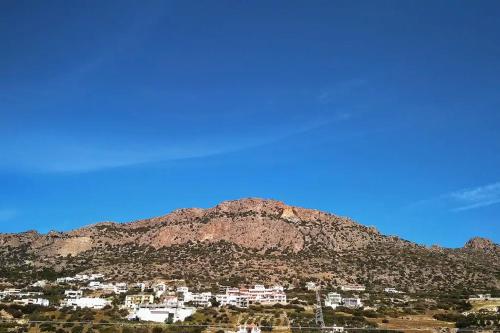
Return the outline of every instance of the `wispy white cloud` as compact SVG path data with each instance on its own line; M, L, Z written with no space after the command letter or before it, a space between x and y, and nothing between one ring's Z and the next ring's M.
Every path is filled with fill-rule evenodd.
M170 161L193 158L200 158L223 154L227 154L274 143L300 134L305 133L334 122L346 120L346 117L336 115L333 119L312 122L294 126L290 124L286 125L281 128L270 128L250 134L199 138L195 140L180 140L175 141L162 138L155 140L150 138L131 142L130 138L124 139L114 138L114 142L105 142L98 140L69 138L61 135L32 135L27 138L16 140L14 144L7 142L0 142L0 149L4 157L0 162L0 168L49 173L71 172L75 173L84 172L149 163Z
M438 196L418 201L411 204L406 207L408 209L421 209L424 207L432 207L432 209L445 210L455 212L465 211L493 205L500 203L500 182L496 182L490 184L479 186L472 188L466 188L442 194Z
M500 182L494 183L474 188L464 189L450 193L448 196L454 202L459 206L452 209L454 211L463 211L483 207L489 206L500 203Z

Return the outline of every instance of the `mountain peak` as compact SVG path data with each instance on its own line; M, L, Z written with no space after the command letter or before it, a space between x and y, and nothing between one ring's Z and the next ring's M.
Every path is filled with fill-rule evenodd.
M282 208L288 205L283 202L278 200L250 197L248 198L243 198L234 200L230 200L224 201L218 204L215 208L226 210L254 210L259 211L265 208Z
M475 237L467 241L467 242L464 246L465 249L477 250L488 251L486 252L492 251L496 251L498 247L498 245L494 243L489 239L481 237Z
M490 289L495 282L494 278L499 266L500 247L487 239L475 238L469 241L462 250L428 248L391 236L385 236L372 227L362 225L349 218L318 210L288 205L278 200L254 198L225 201L212 208L190 208L178 209L166 215L127 223L100 223L67 232L53 232L45 235L29 232L22 234L0 235L0 261L10 268L33 270L45 267L100 272L107 275L118 274L131 281L190 277L204 283L225 281L228 277L242 281L287 281L291 283L319 278L336 284L358 281L391 285L399 288L410 285L417 289L440 289L469 284ZM472 254L480 267L467 265ZM26 259L35 263L31 269L21 265ZM438 276L438 279L428 279L429 275Z

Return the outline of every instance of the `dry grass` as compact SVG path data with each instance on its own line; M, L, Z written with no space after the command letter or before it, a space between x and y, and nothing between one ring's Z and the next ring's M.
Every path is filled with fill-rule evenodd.
M385 323L382 322L383 318L368 319L369 321L377 323L381 329L393 329L403 331L409 333L424 332L428 332L435 333L435 329L444 328L453 328L455 323L452 323L441 321L435 319L430 315L407 315L403 317L397 318L388 318L389 322Z
M496 309L500 307L500 300L485 300L483 301L471 301L470 303L472 306L474 311L476 312L483 309L485 310L492 311L496 311Z

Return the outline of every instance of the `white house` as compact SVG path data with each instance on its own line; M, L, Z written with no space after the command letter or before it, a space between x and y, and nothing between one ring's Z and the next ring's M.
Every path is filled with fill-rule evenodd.
M169 307L162 305L151 305L147 306L140 306L133 314L128 317L129 320L134 320L149 321L163 323L168 321L173 323L175 322L184 321L188 317L195 313L196 309L193 307Z
M114 293L117 294L125 293L129 290L126 283L115 283L117 284L109 283L102 283L98 281L93 281L89 282L88 287L93 290L101 290Z
M13 297L28 297L33 298L31 297L43 295L43 292L31 292L25 291L24 293L21 289L13 288L9 288L2 291L0 291L0 297L4 297L8 296Z
M216 301L222 305L220 306L231 305L239 307L247 307L251 304L259 303L264 305L283 304L287 304L286 295L283 290L283 287L277 285L267 289L264 285L256 285L252 288L226 288L226 293L216 295Z
M227 287L221 292L219 293L222 294L238 294L240 293L240 289L235 287Z
M41 298L27 298L29 299L25 299L15 300L14 303L25 305L31 304L34 305L39 305L45 307L49 306L49 300Z
M22 292L22 290L21 289L13 288L9 288L0 292L0 295L5 296L20 296Z
M341 288L342 291L364 291L366 290L365 286L361 285L353 284L349 284L351 285L342 285Z
M226 294L219 294L215 295L215 300L220 303L221 306L232 305L242 308L246 308L251 304L259 303L265 305L282 304L286 304L286 295L283 291L283 286L274 286L270 288L267 288L263 285L258 284L251 288L226 288Z
M62 306L69 306L75 308L75 309L79 307L82 308L87 308L96 309L98 310L103 308L106 306L111 304L111 302L105 299L101 298L81 297L83 298L75 299L67 299L63 302Z
M101 283L94 288L96 290L101 290L109 292L113 292L114 293L116 289L115 290L115 285L111 283Z
M475 300L487 300L491 298L491 294L477 294L476 297L471 297L468 299Z
M64 293L66 298L73 299L77 299L82 297L83 295L83 291L81 290L65 290L65 292Z
M144 292L145 291L147 287L146 283L142 282L138 282L140 283L136 283L135 286L136 288L140 289L141 292Z
M158 283L153 286L153 290L155 294L155 297L159 298L160 297L167 291L167 287L165 283Z
M82 281L86 281L90 279L89 275L85 274L76 274L74 277L75 280Z
M248 325L248 327L245 323L245 325L241 325L238 327L238 331L235 333L261 333L261 329L258 326L254 325Z
M154 296L151 294L137 294L135 295L127 295L125 298L125 303L124 303L126 307L133 309L141 305L154 303Z
M271 288L267 288L263 285L256 285L252 288L246 289L240 289L240 295L247 296L248 298L249 304L260 303L260 304L269 305L280 303L281 304L286 304L286 294L282 290L276 289L276 286Z
M386 288L385 287L384 292L388 293L392 293L401 294L405 292L399 291L395 288Z
M71 277L61 277L63 278L58 278L56 279L56 283L60 284L63 283L67 283L75 281L75 278Z
M104 278L104 275L99 273L93 273L95 274L90 274L89 279L91 281L102 279Z
M334 309L336 309L342 302L342 298L340 294L332 292L328 293L326 299L325 297L325 302L324 302L326 307L330 307Z
M127 284L125 283L116 283L114 286L114 293L118 294L125 293L128 291Z
M88 286L89 288L94 290L101 289L102 283L99 281L93 281L89 282Z
M249 305L248 297L247 296L231 294L219 294L215 296L216 300L216 301L220 303L220 306L235 306L241 308L247 308Z
M186 292L185 294L184 292L184 302L189 302L193 304L194 306L207 307L211 305L210 299L212 298L212 294L211 292L207 292L197 293Z
M179 286L181 287L177 287L176 290L177 293L184 293L189 292L189 288L185 286Z
M343 297L342 302L345 307L352 308L358 308L363 306L363 305L360 298L344 298Z
M307 290L316 290L317 287L315 282L309 281L308 283L307 281L305 285Z
M170 307L183 306L183 302L179 300L177 296L169 295L165 296L164 295L163 303L165 306Z

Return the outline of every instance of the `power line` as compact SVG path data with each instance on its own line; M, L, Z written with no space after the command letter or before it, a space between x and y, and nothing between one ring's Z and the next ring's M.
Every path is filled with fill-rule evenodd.
M0 319L0 323L16 323L21 325L38 324L71 324L99 326L159 326L185 328L193 327L194 328L198 327L209 328L234 328L238 325L222 324L172 324L148 322L147 323L135 322L104 322L82 321L67 321L45 320L31 320L25 321L17 319ZM272 328L277 330L286 329L300 329L319 330L326 329L329 327L305 326L259 326L262 328ZM359 330L378 331L399 331L404 329L390 328L356 327L344 327L344 330L348 330L355 331ZM411 328L412 331L428 331L430 328Z

